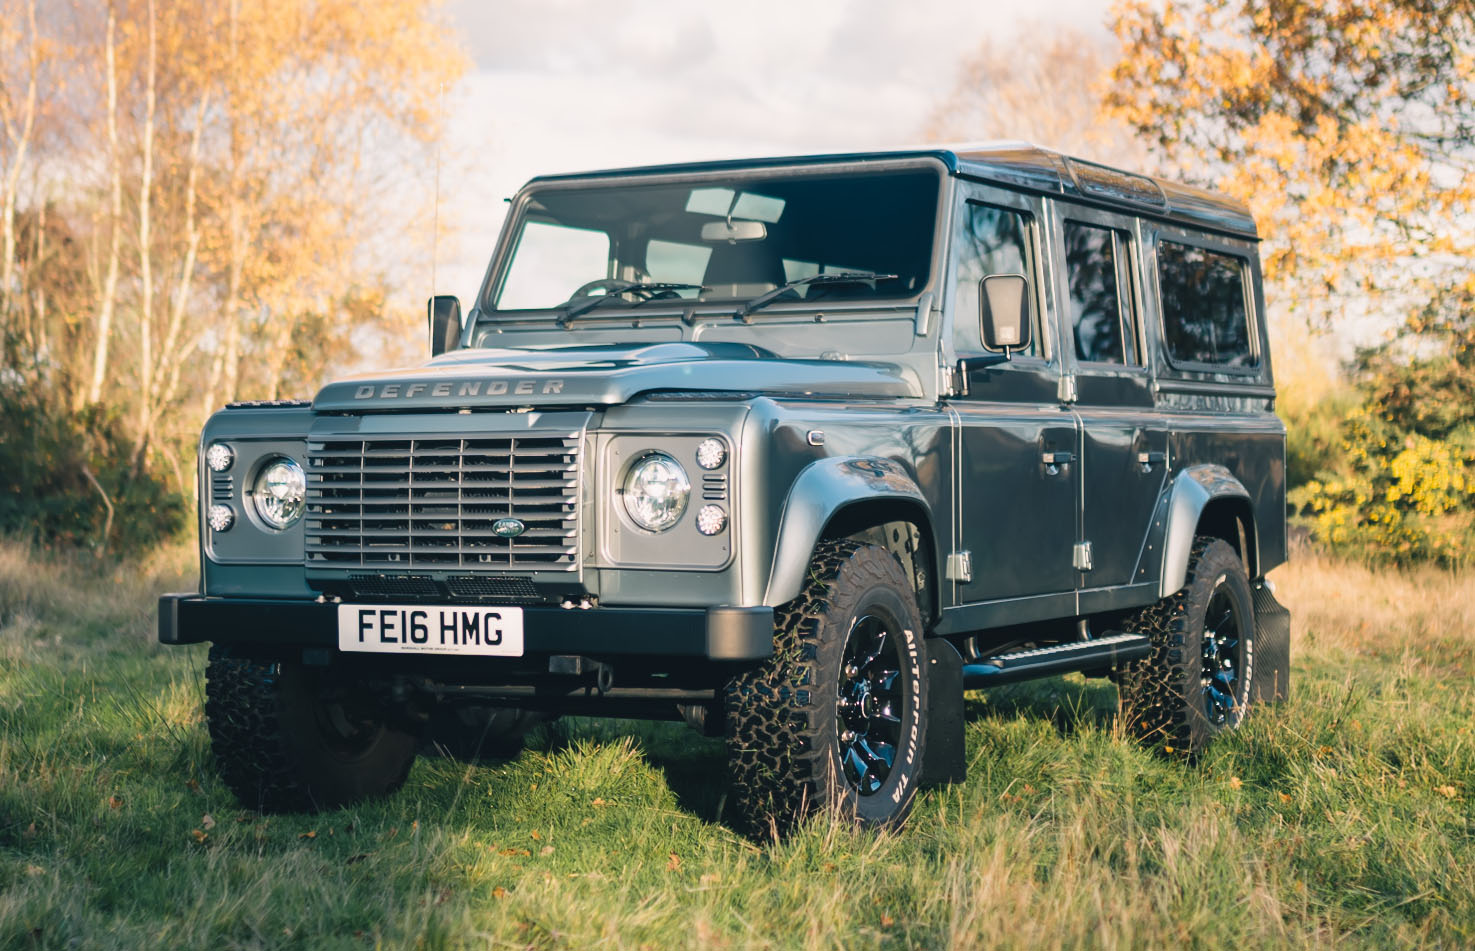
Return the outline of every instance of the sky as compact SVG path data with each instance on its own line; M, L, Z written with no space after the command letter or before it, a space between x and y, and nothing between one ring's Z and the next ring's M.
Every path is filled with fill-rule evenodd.
M960 65L988 36L1028 34L1065 25L1104 30L1109 0L750 0L739 3L703 3L686 0L452 0L446 8L473 58L473 71L446 98L447 137L439 175L440 217L450 230L436 250L435 292L474 298L500 229L507 198L536 174L693 160L916 145L929 114L953 90ZM978 139L1011 138L1008 129L979 130Z

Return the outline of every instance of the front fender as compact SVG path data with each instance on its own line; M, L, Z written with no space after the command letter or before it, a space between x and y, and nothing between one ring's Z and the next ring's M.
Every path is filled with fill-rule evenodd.
M1205 508L1214 500L1229 498L1250 501L1250 494L1243 484L1225 467L1217 464L1204 464L1188 467L1177 474L1169 489L1168 513L1163 548L1163 557L1159 596L1165 597L1180 590L1186 582L1187 571L1195 535Z
M924 530L930 527L930 507L912 477L898 464L890 459L864 456L842 456L818 460L805 467L794 481L783 507L764 605L777 606L797 597L804 585L811 556L826 527L838 512L853 505L871 502L901 503L916 511Z

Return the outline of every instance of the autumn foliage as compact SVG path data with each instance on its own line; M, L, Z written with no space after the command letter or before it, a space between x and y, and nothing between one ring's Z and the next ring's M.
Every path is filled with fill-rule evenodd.
M1393 329L1390 340L1360 353L1351 368L1352 406L1335 403L1293 417L1292 448L1315 450L1293 454L1307 481L1291 498L1319 539L1337 549L1380 560L1464 563L1475 548L1475 272L1475 174L1475 5L1417 0L1131 0L1116 7L1114 26L1123 46L1107 99L1107 109L1156 145L1162 161L1178 175L1237 195L1251 207L1261 231L1270 303L1276 320L1304 322L1336 337L1370 322Z
M465 62L432 0L304 0L282 3L259 0L79 0L69 4L0 0L0 398L41 408L42 424L62 434L102 408L130 450L129 479L160 480L187 494L192 441L204 416L231 398L301 395L329 363L353 360L357 348L380 346L386 338L387 297L419 254L415 223L431 198L431 150L441 131L441 90L460 75ZM94 535L101 525L105 498L127 486L96 486Z

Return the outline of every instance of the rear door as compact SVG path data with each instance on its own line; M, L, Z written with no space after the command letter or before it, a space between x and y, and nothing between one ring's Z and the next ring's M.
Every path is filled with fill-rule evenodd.
M1122 589L1135 583L1150 588L1156 581L1155 561L1145 556L1144 547L1168 470L1168 432L1161 415L1155 409L1143 321L1144 291L1140 225L1133 217L1052 201L1061 307L1062 359L1082 429L1080 549L1077 555L1082 614L1143 601Z

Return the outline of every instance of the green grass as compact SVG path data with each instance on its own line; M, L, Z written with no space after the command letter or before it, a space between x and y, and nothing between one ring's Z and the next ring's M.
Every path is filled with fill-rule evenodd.
M215 776L200 707L204 649L164 649L153 643L153 595L190 586L184 555L114 570L52 560L0 545L0 946L51 948L479 947L546 948L896 947L1469 946L1475 942L1475 747L1475 580L1440 573L1384 574L1310 558L1280 571L1281 596L1297 614L1293 699L1220 741L1195 767L1161 759L1118 735L1112 687L1071 677L969 697L967 784L924 791L909 823L896 834L862 834L816 819L783 844L753 844L723 825L722 745L675 725L578 720L541 728L519 760L491 767L422 758L394 798L318 815L260 817L241 809Z

